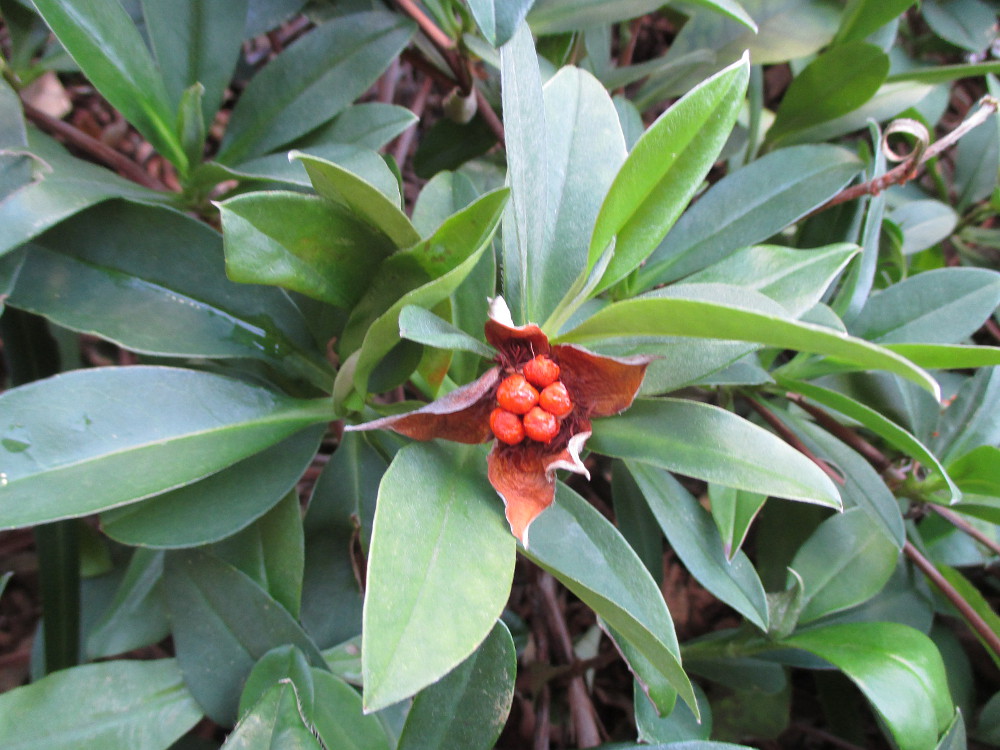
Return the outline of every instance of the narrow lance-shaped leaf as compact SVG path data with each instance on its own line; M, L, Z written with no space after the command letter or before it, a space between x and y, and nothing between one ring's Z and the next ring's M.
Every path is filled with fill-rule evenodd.
M710 169L727 138L741 106L749 75L749 60L745 57L695 88L663 114L636 143L608 192L598 216L588 249L588 267L592 267L611 243L615 243L614 255L595 293L622 279L648 257L680 215Z
M408 42L414 26L401 15L382 12L368 12L339 17L326 22L289 47L252 79L235 107L217 159L224 164L237 164L250 158L270 152L330 120L368 88Z
M499 47L508 41L533 4L535 0L470 0L469 7L480 30L488 41L495 47Z
M659 590L642 563L615 528L581 497L564 485L558 484L556 502L533 523L530 549L522 549L523 554L549 572L595 611L613 630L615 636L628 642L657 673L658 680L665 680L697 714L697 704L691 684L682 667L672 620Z
M753 492L839 508L841 504L838 492L830 479L809 460L774 435L730 412L707 404L675 399L639 400L625 413L616 417L595 421L590 447L606 455L640 461L685 475Z
M7 416L0 444L0 528L14 528L92 513L125 504L195 481L273 444L311 424L328 421L332 417L330 404L294 399L245 382L205 372L163 367L136 366L73 371L8 391L0 396L0 410ZM47 409L36 408L43 401Z
M930 375L899 355L863 340L854 338L822 326L794 321L740 308L692 299L670 298L641 298L614 303L600 310L582 324L560 337L563 342L596 343L613 337L630 336L662 337L667 336L683 336L756 342L771 346L821 354L867 368L887 370L914 382L938 397L941 389Z
M139 32L120 3L103 0L38 0L35 5L61 43L105 98L129 120L155 148L175 165L182 174L188 170L188 162L173 127L174 113L161 75Z

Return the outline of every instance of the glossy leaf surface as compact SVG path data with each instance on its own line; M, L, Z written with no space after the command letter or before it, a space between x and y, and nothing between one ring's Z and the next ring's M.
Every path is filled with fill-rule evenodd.
M375 710L404 699L445 675L467 658L489 633L508 598L513 572L515 544L502 514L502 504L485 477L485 458L481 449L433 442L411 444L399 452L383 478L380 488L369 559L362 648L366 710ZM442 619L441 612L454 614Z
M355 304L367 286L379 262L395 249L389 241L361 222L347 210L325 199L290 192L273 191L252 193L232 198L219 204L224 229L227 275L236 282L279 285L333 305L348 308Z
M933 643L919 631L894 623L861 623L829 626L796 635L783 641L785 645L808 651L830 662L847 675L865 695L886 723L897 745L903 750L921 750L935 746L939 735L950 725L953 710L943 663Z
M270 688L239 722L222 747L226 750L255 750L277 748L292 750L322 750L322 746L316 738L302 716L297 688L292 680L287 679Z
M559 337L560 341L592 345L605 339L620 336L685 336L750 341L768 345L827 355L866 368L887 370L914 382L936 396L940 389L931 376L905 359L883 348L860 339L850 337L822 326L794 321L732 306L693 299L671 298L641 298L615 303L602 309L576 328Z
M137 367L78 370L5 392L0 399L6 423L0 445L5 483L0 488L0 527L11 528L92 513L125 504L190 483L259 451L312 424L329 421L331 415L327 404L297 400L240 381L203 372L161 367ZM35 408L39 398L47 404L45 411Z
M162 77L138 30L120 3L101 0L39 0L36 6L46 22L83 71L109 102L125 116L159 152L169 159L183 173L188 169L188 162L173 127L175 113Z
M619 171L601 207L589 245L588 266L592 267L614 240L615 250L611 262L595 292L612 285L632 271L654 250L693 196L724 144L741 105L749 74L748 61L744 60L725 69L695 88L663 114L640 138Z

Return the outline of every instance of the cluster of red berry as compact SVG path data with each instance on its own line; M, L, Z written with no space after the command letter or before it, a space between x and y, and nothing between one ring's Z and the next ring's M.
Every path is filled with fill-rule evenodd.
M522 372L510 375L501 382L497 391L498 407L490 414L490 426L495 436L504 443L515 445L527 438L547 444L558 434L560 427L559 420L572 412L573 405L565 385L559 380L560 368L551 358L539 354L523 366Z

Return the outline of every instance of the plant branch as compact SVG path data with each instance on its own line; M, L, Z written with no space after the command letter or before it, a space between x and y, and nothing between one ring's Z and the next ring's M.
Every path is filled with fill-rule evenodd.
M906 541L902 550L907 556L941 592L976 632L982 641L996 656L1000 658L1000 638L951 584L943 577L934 564L920 553L910 542Z
M580 748L595 747L601 744L600 732L595 719L595 712L582 676L575 676L569 681L568 694L572 718L578 744ZM571 638L556 597L556 588L555 579L549 574L544 572L539 576L538 587L541 596L542 608L548 622L550 631L555 637L555 643L562 658L571 666L576 661Z
M444 60L451 70L463 96L467 96L472 92L473 86L468 61L456 51L456 42L439 28L423 11L413 0L396 0L401 10L413 19Z
M80 130L69 123L46 114L26 102L22 102L25 114L32 122L45 132L63 137L68 143L86 153L117 172L124 177L144 186L159 191L170 192L167 186L144 170L141 166L116 150Z
M984 534L966 521L957 514L950 510L932 503L926 503L925 506L929 508L934 512L963 532L996 554L1000 555L1000 543Z
M1000 100L988 95L979 100L979 109L966 119L955 129L932 144L928 144L929 136L925 139L918 138L918 145L905 159L902 163L886 173L867 182L846 188L811 213L813 215L839 204L867 195L876 195L892 185L904 183L915 177L923 164L939 155L972 129L984 123L989 117L1000 109ZM888 128L883 139L883 149L887 149L886 139L892 132Z
M837 484L843 485L846 480L838 473L824 460L813 453L772 411L754 399L748 397L747 401L750 405L778 434L783 440L812 461Z

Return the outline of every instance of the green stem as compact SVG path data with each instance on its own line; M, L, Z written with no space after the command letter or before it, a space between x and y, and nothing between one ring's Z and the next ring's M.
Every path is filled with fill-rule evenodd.
M34 531L36 547L39 560L39 574L44 616L45 672L49 673L76 665L79 659L80 595L79 542L77 521L71 519L38 526ZM60 371L58 348L43 318L17 309L7 308L0 320L0 337L3 341L12 386L18 386L56 374Z

